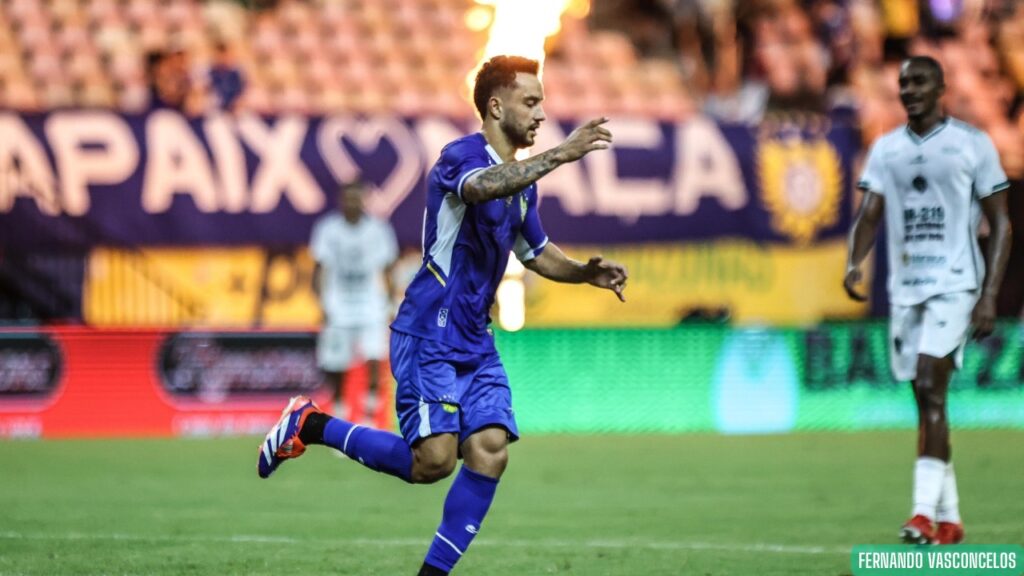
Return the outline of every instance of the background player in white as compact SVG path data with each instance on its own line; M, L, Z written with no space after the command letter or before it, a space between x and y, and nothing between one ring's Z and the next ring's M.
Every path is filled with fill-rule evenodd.
M930 57L913 57L903 62L899 76L900 97L908 116L908 124L880 137L871 149L859 187L866 193L850 235L848 261L844 287L852 299L866 300L855 288L861 277L861 265L872 246L883 212L886 218L891 309L890 344L891 367L896 380L911 380L919 414L918 457L915 467L912 517L899 533L905 542L951 544L964 540L955 475L952 463L946 407L947 391L952 371L961 366L964 346L972 326L977 339L992 333L996 314L996 299L1009 256L1010 230L1005 192L1009 186L990 137L970 125L945 116L939 106L945 80L940 64ZM990 223L991 235L983 257L976 236L982 212Z
M312 230L311 252L316 263L313 285L320 302L324 323L317 342L317 361L335 395L335 414L343 418L349 417L344 411L344 389L349 370L358 357L367 361L369 385L363 408L363 422L371 422L376 412L381 362L386 356L392 297L391 269L397 259L398 251L394 230L389 223L366 213L364 209L365 184L359 180L340 187L338 195L338 210L320 218Z

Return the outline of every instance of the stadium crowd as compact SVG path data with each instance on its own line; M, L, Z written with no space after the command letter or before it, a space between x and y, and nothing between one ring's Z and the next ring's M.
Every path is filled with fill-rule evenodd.
M545 83L552 115L635 114L676 120L701 110L726 120L756 122L768 111L858 112L867 142L902 120L895 82L898 59L909 53L930 54L943 62L948 78L947 108L954 115L986 129L997 143L1011 179L1024 174L1024 117L1020 103L1024 82L1024 3L1003 0L572 0L563 17L561 33L550 41ZM481 20L472 0L280 0L273 2L174 0L5 0L0 3L0 106L26 112L69 107L111 107L134 113L154 106L173 106L195 115L220 107L261 113L394 112L464 116L470 110L452 86L462 86L487 38L487 18Z
M942 63L947 81L945 104L948 113L983 129L993 138L1010 181L1024 180L1024 2L1017 0L566 0L559 33L548 40L544 79L547 113L554 117L633 116L678 121L700 112L724 121L757 124L768 116L848 118L860 127L865 146L904 119L897 86L898 63L908 54L932 55ZM163 106L194 116L222 109L232 112L322 114L334 113L469 116L467 76L485 47L495 8L469 0L0 0L0 108L28 114L66 108L109 108L132 114ZM1024 308L1024 275L1009 274L1007 294L1018 294L1002 310ZM1024 266L1024 225L1019 225L1010 270ZM1024 222L1024 207L1010 195L1012 221Z

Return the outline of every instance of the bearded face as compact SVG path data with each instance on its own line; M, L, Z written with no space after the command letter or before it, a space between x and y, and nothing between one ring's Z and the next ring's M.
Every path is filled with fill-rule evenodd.
M531 74L517 73L515 85L511 87L500 90L498 94L502 104L499 125L511 144L519 149L533 146L539 126L546 118L541 103L544 97L541 83L537 76Z

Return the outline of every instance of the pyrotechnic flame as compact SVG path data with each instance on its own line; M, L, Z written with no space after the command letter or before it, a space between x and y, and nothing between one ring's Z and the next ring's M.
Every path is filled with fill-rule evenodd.
M561 18L566 12L575 17L584 17L589 11L589 0L475 0L475 5L466 12L465 25L472 30L488 30L488 41L478 60L477 64L467 77L467 85L471 88L477 72L484 62L497 55L514 55L539 60L542 71L545 57L545 40L561 31Z

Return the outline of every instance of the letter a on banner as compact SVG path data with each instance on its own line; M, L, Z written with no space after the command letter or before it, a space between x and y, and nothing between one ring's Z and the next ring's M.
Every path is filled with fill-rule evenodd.
M676 145L677 162L674 179L676 196L675 214L686 215L696 212L702 197L715 197L723 207L734 210L740 209L747 204L748 196L736 155L713 122L705 118L697 117L678 126Z
M80 216L89 211L90 201L88 189L89 184L116 184L125 180L135 171L139 160L139 151L135 140L124 119L112 113L104 112L68 112L53 114L45 123L45 132L53 150L60 179L64 210L70 215Z
M0 165L0 213L12 210L16 196L24 196L34 200L39 211L46 215L55 216L60 213L60 206L56 194L55 178L43 148L20 117L12 114L0 114Z

